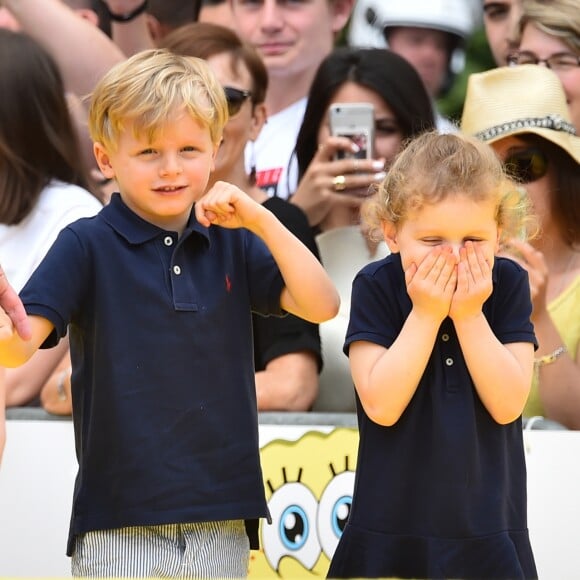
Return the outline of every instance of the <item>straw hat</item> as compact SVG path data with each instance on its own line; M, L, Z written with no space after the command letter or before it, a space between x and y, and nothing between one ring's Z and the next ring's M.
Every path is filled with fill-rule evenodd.
M568 152L580 164L580 140L572 123L564 92L560 80L552 71L544 67L530 64L510 67L501 67L481 73L474 73L469 76L461 124L462 132L472 135L490 144L505 137L526 133L534 133L550 141Z

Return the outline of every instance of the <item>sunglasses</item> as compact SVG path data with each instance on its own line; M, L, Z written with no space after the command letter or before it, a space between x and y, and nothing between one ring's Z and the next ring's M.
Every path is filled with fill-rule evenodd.
M244 102L252 95L251 91L239 89L227 86L224 89L228 107L229 116L232 117L238 114Z
M548 159L542 151L536 148L530 148L512 153L502 162L509 176L519 182L525 184L536 181L546 175L548 168Z

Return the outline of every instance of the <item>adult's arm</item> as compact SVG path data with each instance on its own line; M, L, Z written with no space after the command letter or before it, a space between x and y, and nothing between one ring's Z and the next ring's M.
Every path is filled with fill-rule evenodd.
M10 10L22 27L23 31L29 34L51 54L59 66L64 79L66 90L81 96L90 93L100 78L115 64L125 59L125 56L119 47L97 27L79 16L60 0L43 0L41 9L38 0L2 0L4 6Z
M111 35L114 42L127 57L147 49L154 48L155 44L149 30L148 21L149 16L145 10L134 18L127 22L118 22L111 19ZM105 0L104 3L113 14L124 15L130 14L137 9L143 4L143 0Z
M72 415L71 380L71 360L68 351L42 388L40 396L42 406L47 412L57 415Z
M295 412L308 411L312 406L318 393L318 362L314 353L310 351L288 353L272 359L266 366L264 370L255 373L258 407L259 411L291 411Z

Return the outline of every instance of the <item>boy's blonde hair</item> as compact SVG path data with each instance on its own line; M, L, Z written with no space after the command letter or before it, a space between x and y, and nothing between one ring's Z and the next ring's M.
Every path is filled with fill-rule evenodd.
M227 103L223 89L205 61L197 58L178 55L162 49L153 49L140 52L109 70L99 82L90 96L89 130L92 141L102 143L105 147L114 150L119 138L127 123L132 123L136 135L146 135L151 139L173 114L185 110L196 120L209 129L212 142L217 145L221 140L224 126L228 120Z
M500 243L514 237L526 238L533 233L534 221L530 213L531 204L525 190L508 177L502 164L491 147L474 138L459 134L440 134L436 132L427 132L410 141L395 160L383 181L377 186L375 195L366 202L362 209L362 216L369 228L369 234L377 240L382 235L381 224L387 222L397 225L405 220L409 215L427 205L435 204L454 195L466 196L476 202L494 199L496 203L496 221L501 230Z

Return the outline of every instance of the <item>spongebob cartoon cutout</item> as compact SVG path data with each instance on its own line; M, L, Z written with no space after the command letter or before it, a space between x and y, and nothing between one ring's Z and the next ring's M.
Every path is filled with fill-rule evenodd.
M276 439L262 447L261 454L268 504L272 519L271 525L262 521L260 529L260 552L252 552L249 574L251 578L292 578L325 577L333 554L349 514L352 501L358 434L357 430L352 428L335 428L329 434L313 430L308 431L295 441Z

